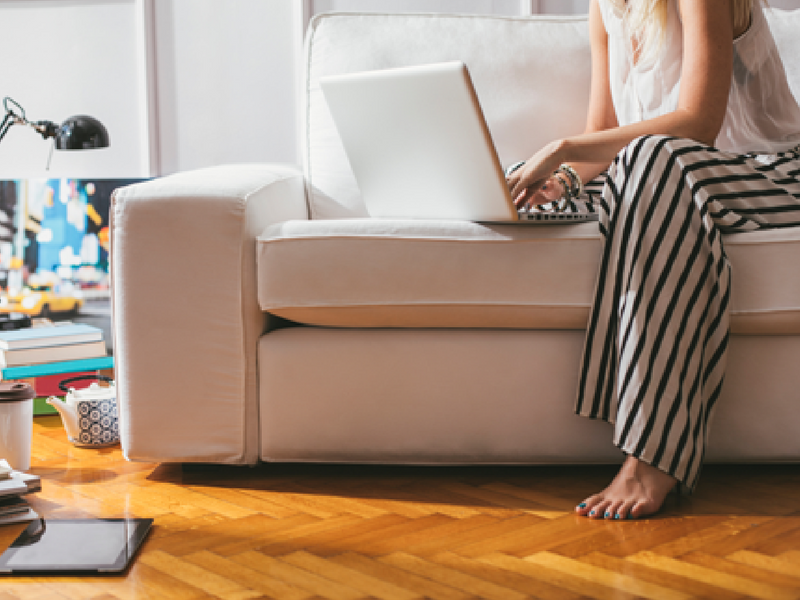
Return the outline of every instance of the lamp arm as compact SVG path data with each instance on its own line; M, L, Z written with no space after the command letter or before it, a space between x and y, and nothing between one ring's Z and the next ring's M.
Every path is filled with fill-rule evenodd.
M0 142L4 138L7 133L12 126L21 122L19 116L12 111L8 110L0 126Z
M5 97L3 103L6 114L0 126L0 142L12 125L20 124L28 126L35 130L45 139L55 137L58 131L58 125L50 121L43 121L31 122L26 117L25 110L15 101L9 97ZM21 114L17 114L9 105L12 105L18 109Z
M58 131L59 127L58 125L50 121L39 121L27 124L39 133L45 139L51 138L55 137Z
M4 138L12 123L10 122L11 114L7 113L4 118L0 126L0 142Z
M25 110L15 101L9 97L5 97L3 101L3 105L6 111L5 117L0 125L0 142L4 138L11 126L18 124L29 124L25 116ZM17 114L10 105L12 105L18 109L21 114Z

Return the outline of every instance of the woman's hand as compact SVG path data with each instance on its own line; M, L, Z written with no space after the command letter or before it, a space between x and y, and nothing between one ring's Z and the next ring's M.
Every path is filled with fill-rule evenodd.
M556 175L551 175L542 186L533 192L515 199L515 204L518 209L530 210L534 207L558 202L565 196L566 190L566 185L563 179Z
M553 175L562 162L559 155L560 143L554 142L549 144L536 153L521 167L507 177L507 182L511 191L511 195L517 208L529 207L533 205L544 204L557 200L563 196L564 188L561 179Z

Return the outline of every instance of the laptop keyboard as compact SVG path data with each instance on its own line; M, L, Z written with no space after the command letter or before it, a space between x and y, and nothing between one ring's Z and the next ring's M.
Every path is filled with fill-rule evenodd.
M583 213L579 212L571 213L539 212L518 211L520 221L538 221L542 222L546 221L550 222L554 221L559 222L577 222L596 221L599 217L598 213Z

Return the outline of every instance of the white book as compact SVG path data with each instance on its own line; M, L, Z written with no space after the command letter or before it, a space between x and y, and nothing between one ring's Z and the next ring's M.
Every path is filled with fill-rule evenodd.
M103 334L102 329L84 324L69 324L65 325L27 328L8 331L0 331L0 350L12 350L84 343L102 340Z
M0 480L0 497L12 495L20 495L41 490L41 479L38 475L12 470L8 479ZM9 463L4 459L0 459L0 467L9 467Z
M107 353L105 342L101 340L93 342L54 346L0 351L0 368L12 367L26 365L105 357Z
M38 519L39 515L33 509L29 508L26 512L5 516L0 516L0 525L5 525L32 521Z
M19 495L28 493L29 489L25 482L13 476L11 478L0 481L0 497L11 495Z
M41 491L41 478L37 475L18 471L14 471L11 477L18 480L26 485L28 493Z

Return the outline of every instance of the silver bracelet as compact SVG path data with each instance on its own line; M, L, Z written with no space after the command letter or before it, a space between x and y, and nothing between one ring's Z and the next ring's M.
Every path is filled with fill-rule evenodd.
M568 207L570 202L573 198L571 181L565 181L564 178L558 176L558 172L562 172L559 168L552 176L560 181L564 189L564 193L554 204L554 208L555 212L564 212ZM569 179L568 173L567 175L567 179Z
M570 183L570 194L573 199L579 197L583 190L583 185L580 177L573 167L568 164L564 163L555 171L563 173L568 177Z

